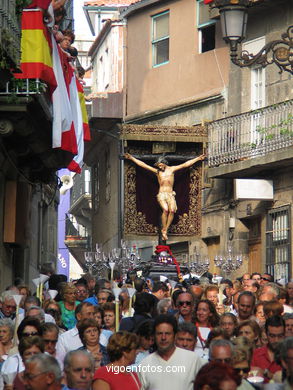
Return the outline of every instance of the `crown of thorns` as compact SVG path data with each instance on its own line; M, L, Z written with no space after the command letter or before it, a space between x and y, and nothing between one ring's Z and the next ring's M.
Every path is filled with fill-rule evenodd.
M168 165L168 161L166 157L164 156L160 156L155 163L154 166L158 166L158 164L163 163L163 164Z

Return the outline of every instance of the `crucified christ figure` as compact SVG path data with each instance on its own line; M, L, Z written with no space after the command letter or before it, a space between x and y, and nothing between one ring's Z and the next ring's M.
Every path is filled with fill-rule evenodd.
M168 230L174 218L174 214L177 210L177 206L175 198L175 192L173 191L174 179L174 173L179 170L190 167L197 162L204 160L206 156L204 154L197 157L189 160L179 165L173 166L168 166L167 160L161 157L158 160L155 164L154 163L155 168L134 157L131 154L127 153L123 157L132 161L139 166L156 174L158 179L159 187L159 191L157 195L157 200L162 210L162 227L161 231L163 240L167 241L168 237Z

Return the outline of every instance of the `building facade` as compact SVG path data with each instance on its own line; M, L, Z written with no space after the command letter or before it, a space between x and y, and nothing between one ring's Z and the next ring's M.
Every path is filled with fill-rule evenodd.
M22 10L21 2L11 1L3 1L0 7L1 20L0 43L0 159L0 283L1 292L16 280L31 285L31 280L39 275L42 266L49 263L55 266L57 257L57 211L59 200L59 183L56 172L59 168L67 166L72 159L72 154L56 149L52 149L52 106L48 89L45 83L38 79L14 79L12 72L20 73L20 21ZM67 8L67 19L62 28L68 28L72 22L72 4L68 1Z
M273 64L264 68L260 66L254 66L242 69L232 64L229 76L229 86L227 112L225 117L209 124L209 167L208 174L212 181L220 181L225 183L227 196L224 208L215 210L215 204L207 203L204 217L206 234L213 221L217 224L222 223L226 231L230 231L234 240L238 240L241 251L248 254L247 268L249 272L268 272L274 275L276 280L287 280L291 278L292 236L291 221L292 199L292 95L292 75L288 72L281 72L277 65ZM242 44L242 49L255 54L266 44L274 40L278 40L293 22L292 1L265 1L256 3L249 10L246 40ZM261 194L262 186L258 184L251 199L236 198L233 194L235 186L235 179L269 179L273 186L273 198L264 199ZM231 217L235 223L235 228L228 228ZM212 199L221 195L213 190Z

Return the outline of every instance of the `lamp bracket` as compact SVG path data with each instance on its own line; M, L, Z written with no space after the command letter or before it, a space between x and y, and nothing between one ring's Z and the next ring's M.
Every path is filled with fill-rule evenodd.
M258 53L254 55L246 51L242 51L239 57L237 51L237 41L230 41L230 50L231 61L236 65L240 67L248 67L252 65L259 65L265 67L270 64L275 63L279 68L279 73L286 71L293 74L293 25L288 27L286 32L281 35L281 39L272 41L267 43Z

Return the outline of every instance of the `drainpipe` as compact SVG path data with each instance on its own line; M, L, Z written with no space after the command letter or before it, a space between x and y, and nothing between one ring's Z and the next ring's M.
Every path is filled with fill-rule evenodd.
M38 214L39 214L38 218L39 222L38 233L39 238L38 241L38 249L37 268L39 272L41 265L42 261L43 243L43 213L44 201L43 188L41 184L40 189L40 194L41 198L38 203Z
M119 187L118 192L118 247L120 247L120 245L121 241L124 236L123 232L124 220L124 159L119 157L124 155L123 141L119 140L117 145L118 147L119 164L118 173L118 183Z

